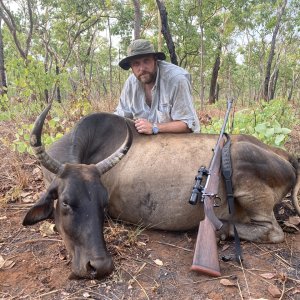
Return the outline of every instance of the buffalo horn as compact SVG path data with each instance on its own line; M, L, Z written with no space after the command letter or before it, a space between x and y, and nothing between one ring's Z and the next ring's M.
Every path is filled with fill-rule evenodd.
M60 162L50 157L45 150L44 146L42 145L41 138L42 130L45 119L51 107L51 104L46 107L46 108L37 118L35 122L34 127L31 133L30 140L30 144L32 147L34 153L37 158L41 164L43 166L52 173L57 174L61 173L64 167L63 166Z
M127 130L127 134L126 138L124 142L115 152L105 159L100 162L96 164L96 166L100 174L101 175L105 173L111 169L114 166L125 156L129 149L132 143L132 132L130 128L128 123L126 121Z

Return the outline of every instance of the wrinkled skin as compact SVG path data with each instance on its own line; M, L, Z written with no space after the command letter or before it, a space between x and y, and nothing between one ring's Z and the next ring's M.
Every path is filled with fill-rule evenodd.
M128 153L120 162L100 178L108 193L108 209L111 216L129 222L166 230L186 230L198 227L200 220L204 217L202 205L193 206L188 203L196 174L200 165L209 166L217 136L200 134L161 134L153 136L139 135L134 128L134 124L130 123L133 133L133 143ZM49 154L62 162L71 161L67 172L55 177L51 172L44 171L46 181L51 184L46 193L46 198L59 198L55 213L55 222L72 258L72 272L78 277L101 278L112 271L111 259L107 253L103 233L104 210L106 197L98 196L104 189L92 165L102 160L113 152L124 139L126 134L125 126L120 117L107 114L95 114L82 120L71 134L66 135L51 147ZM239 135L232 137L231 155L233 171L232 179L235 199L235 213L233 217L240 237L250 241L275 243L283 241L284 235L274 216L273 207L292 190L293 200L298 213L300 212L297 195L300 186L298 162L285 151L265 145L253 137ZM221 205L214 211L224 224L218 234L224 238L233 236L233 230L228 221L229 217L222 176L219 187ZM35 205L25 217L25 223L29 225L50 217L50 213L37 208L39 204ZM64 206L65 198L72 204ZM58 186L54 192L50 191L53 185ZM46 205L54 209L50 200Z
M40 210L32 209L27 215L24 222L28 222L30 217L31 224L35 217L34 222L47 218L47 216L54 214L56 227L61 236L72 259L72 269L73 273L70 278L79 278L83 277L96 278L101 278L111 273L113 269L113 263L111 257L107 252L103 234L104 210L107 205L107 192L99 180L99 174L94 165L66 165L64 172L57 178L53 180L40 204ZM53 201L58 198L58 200L54 209ZM98 229L95 235L94 228ZM80 195L86 195L82 199Z

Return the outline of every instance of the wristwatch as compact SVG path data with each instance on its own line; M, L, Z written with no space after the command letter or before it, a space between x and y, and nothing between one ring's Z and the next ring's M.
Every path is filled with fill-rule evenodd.
M152 134L154 135L158 134L159 130L158 126L157 128L157 123L153 123L152 128Z

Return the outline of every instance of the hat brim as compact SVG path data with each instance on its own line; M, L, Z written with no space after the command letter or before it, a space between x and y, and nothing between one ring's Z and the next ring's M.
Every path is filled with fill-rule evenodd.
M166 58L165 54L162 52L153 52L149 53L145 53L131 56L129 56L123 59L119 62L119 66L123 69L125 70L129 70L130 68L130 63L132 59L142 57L147 55L154 54L157 59L160 60L165 60Z

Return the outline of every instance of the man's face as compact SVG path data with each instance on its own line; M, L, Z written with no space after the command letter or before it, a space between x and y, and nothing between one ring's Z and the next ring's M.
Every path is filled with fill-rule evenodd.
M150 54L151 55L144 56L137 58L132 59L130 65L134 74L138 80L145 84L149 84L155 82L156 78L157 70L157 61L154 55Z

